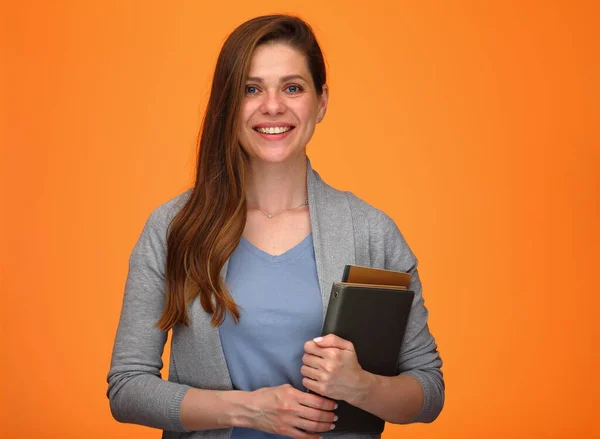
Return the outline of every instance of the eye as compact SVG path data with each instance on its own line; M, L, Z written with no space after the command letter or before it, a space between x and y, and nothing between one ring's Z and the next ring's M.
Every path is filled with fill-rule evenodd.
M245 93L248 94L255 94L258 92L258 88L255 86L246 86L245 89Z
M294 94L298 93L304 89L301 86L297 85L290 85L285 89L290 93Z

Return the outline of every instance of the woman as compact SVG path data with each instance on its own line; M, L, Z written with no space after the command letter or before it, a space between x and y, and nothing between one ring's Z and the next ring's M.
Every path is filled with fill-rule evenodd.
M316 439L325 432L335 433L334 399L345 400L392 423L431 422L442 410L444 391L440 359L428 327L415 258L390 217L348 193L337 191L324 183L306 158L306 147L327 109L328 93L323 55L309 26L298 18L279 15L259 17L240 25L227 39L219 56L200 140L195 188L162 205L152 213L131 256L123 307L108 376L110 407L115 419L164 429L163 437L251 438L278 435L305 439ZM319 337L332 282L339 281L346 263L412 272L411 288L416 294L398 364L398 377L374 376L360 369L352 344L335 336ZM169 329L173 330L168 382L160 378L161 357ZM344 435L358 438L378 435Z

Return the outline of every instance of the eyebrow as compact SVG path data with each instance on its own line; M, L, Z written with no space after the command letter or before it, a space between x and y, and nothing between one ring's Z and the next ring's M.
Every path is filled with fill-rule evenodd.
M309 82L302 76L297 74L295 74L291 75L285 76L281 78L280 82L285 82L299 79L305 82ZM262 83L264 82L263 78L259 77L252 77L248 76L247 81Z

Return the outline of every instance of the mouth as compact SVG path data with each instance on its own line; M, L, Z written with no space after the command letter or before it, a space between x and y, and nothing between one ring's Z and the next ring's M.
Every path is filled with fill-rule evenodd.
M280 126L278 127L253 127L253 130L260 134L270 136L274 136L283 134L287 133L291 131L296 127L292 126Z

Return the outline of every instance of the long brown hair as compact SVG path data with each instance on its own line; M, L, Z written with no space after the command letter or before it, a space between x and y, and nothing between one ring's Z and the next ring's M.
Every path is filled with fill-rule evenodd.
M326 79L326 71L323 56L311 27L298 17L283 15L271 15L254 18L237 27L225 41L217 60L209 101L203 120L200 134L195 185L188 200L171 222L167 239L166 284L166 304L157 326L166 331L178 324L189 325L187 307L198 295L203 309L212 315L211 324L215 327L223 323L227 311L235 321L239 322L239 311L220 274L225 263L240 241L246 222L245 170L248 158L238 142L239 115L252 54L258 45L276 42L286 43L305 55L317 94L321 96Z

